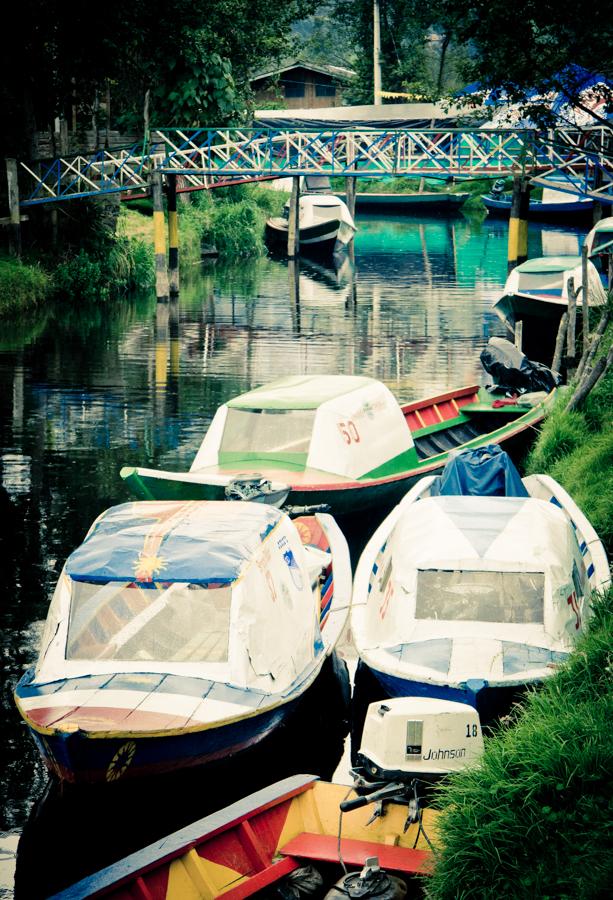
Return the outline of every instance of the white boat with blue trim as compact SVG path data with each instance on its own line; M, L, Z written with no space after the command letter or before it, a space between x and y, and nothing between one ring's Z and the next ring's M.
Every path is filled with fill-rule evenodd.
M505 452L493 445L459 454L449 462L441 476L422 478L373 534L363 553L355 574L351 626L360 661L355 686L356 710L379 698L403 696L421 696L460 701L475 706L486 723L504 712L525 686L542 682L568 655L590 616L591 591L605 590L610 581L605 549L591 525L565 490L552 477L537 474L521 479Z
M544 324L553 326L554 334L562 314L567 310L571 278L575 291L580 290L577 299L577 311L581 314L583 305L582 261L580 256L553 256L532 258L514 268L509 275L501 296L494 302L494 311L512 327L519 321L531 320L532 325ZM590 306L603 306L606 301L606 294L597 270L592 262L588 261L588 285Z
M110 781L213 761L253 745L283 722L318 676L335 646L347 618L351 594L351 570L347 543L330 515L307 515L293 520L276 508L261 503L200 501L126 503L107 510L96 520L81 546L70 555L62 572L48 614L38 662L18 683L14 698L50 771L61 779L73 782Z

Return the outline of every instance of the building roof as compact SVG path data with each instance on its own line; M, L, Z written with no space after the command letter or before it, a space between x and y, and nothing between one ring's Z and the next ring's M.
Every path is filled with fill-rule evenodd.
M316 64L298 58L284 61L274 68L269 68L252 73L249 78L250 83L256 81L281 75L296 68L301 68L341 80L348 80L355 77L355 72L350 69L342 67L317 63Z
M449 107L431 103L399 103L395 104L361 105L353 106L273 110L269 109L255 110L254 118L258 123L274 127L309 126L326 128L331 127L428 127L443 123L451 127L458 117L465 115L465 111L457 107Z

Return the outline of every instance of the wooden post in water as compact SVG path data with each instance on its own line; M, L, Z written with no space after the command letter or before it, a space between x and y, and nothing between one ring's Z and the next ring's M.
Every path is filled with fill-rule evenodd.
M590 290L589 287L589 272L587 248L584 243L582 250L582 319L583 341L583 354L588 352L590 340L589 336L590 328L589 299Z
M290 206L288 228L288 237L287 254L290 259L294 258L299 255L299 213L300 191L300 176L293 176L292 181L292 190L290 202Z
M6 165L8 196L9 211L10 215L9 238L9 247L11 255L17 256L21 256L21 241L19 195L18 176L17 161L12 158L5 159Z
M575 357L576 349L576 301L578 291L575 290L574 279L571 277L568 281L568 312L567 335L567 381L569 381L576 367L576 361Z
M551 368L554 373L561 374L564 340L566 336L566 332L568 320L568 313L564 312L561 318L556 339L554 355Z
M510 212L508 238L508 274L518 265L526 260L528 255L528 245L527 241L528 229L528 220L530 185L525 177L516 175L514 179L511 210Z
M151 176L152 188L154 231L154 242L156 285L156 297L159 302L166 302L169 297L169 290L168 275L166 263L166 246L164 230L163 194L162 183L162 174L158 171L154 171Z
M171 295L178 295L179 291L179 241L178 222L177 199L177 175L167 175L166 193L167 197L168 233L168 269L169 291Z
M356 193L356 178L353 176L348 176L345 178L347 207L352 218L355 219Z
M528 223L531 185L526 177L522 177L520 189L519 212L518 245L517 265L526 261L528 257Z
M514 340L515 346L520 352L522 351L523 335L523 320L520 320L515 323L514 334Z

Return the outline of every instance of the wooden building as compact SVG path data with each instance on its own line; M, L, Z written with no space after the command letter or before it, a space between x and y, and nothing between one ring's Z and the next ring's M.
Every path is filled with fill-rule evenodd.
M342 67L314 64L299 60L292 60L277 68L254 73L250 79L250 84L255 96L255 104L257 108L275 106L288 109L332 107L340 106L342 101L342 88L356 75L353 71Z

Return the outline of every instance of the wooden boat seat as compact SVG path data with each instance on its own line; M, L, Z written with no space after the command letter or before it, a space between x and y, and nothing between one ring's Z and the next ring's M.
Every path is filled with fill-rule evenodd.
M413 849L374 842L343 838L341 842L341 854L345 864L362 867L368 857L377 857L382 868L408 874L431 875L432 853L428 851ZM293 838L279 850L283 856L291 856L316 861L338 863L338 838L334 835L326 835L304 832Z

